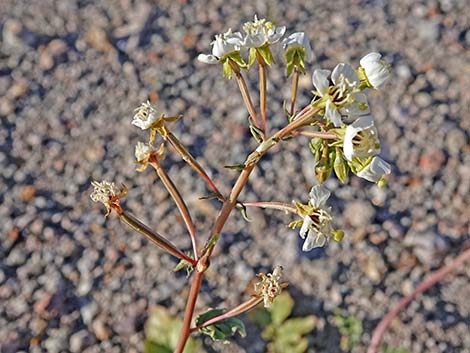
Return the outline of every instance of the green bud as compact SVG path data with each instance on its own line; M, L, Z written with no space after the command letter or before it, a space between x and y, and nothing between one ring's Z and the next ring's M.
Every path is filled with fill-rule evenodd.
M344 184L347 180L349 173L350 170L347 161L344 157L341 151L337 151L335 161L334 159L334 164L333 169L334 167L335 174L340 181Z
M316 138L312 138L309 143L309 147L312 153L315 155L318 150L321 149L323 140L321 138L315 137Z
M328 162L330 161L321 160L315 167L315 173L317 180L321 183L322 183L328 179L328 178L331 174L332 168L331 163Z
M344 237L344 233L345 234L343 230L336 230L334 231L333 232L333 238L336 242L340 242Z

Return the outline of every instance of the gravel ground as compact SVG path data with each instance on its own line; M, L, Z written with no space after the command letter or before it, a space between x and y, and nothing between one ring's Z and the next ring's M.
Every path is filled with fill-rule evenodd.
M254 145L245 126L246 114L234 82L220 79L220 68L199 64L195 59L199 52L208 52L213 35L251 19L254 13L288 26L288 31L303 30L310 35L316 58L309 71L319 67L332 69L338 61L357 63L362 55L378 49L393 66L394 78L383 92L370 92L370 100L383 142L382 156L394 166L388 186L380 189L354 177L342 188L335 179L328 182L338 225L348 232L344 242L304 255L298 235L285 226L292 218L275 212L253 211L249 225L237 214L230 219L216 252L197 308L236 305L251 278L259 271L269 271L274 264L283 264L296 303L295 314L316 314L319 324L311 335L309 352L338 353L339 333L333 318L338 309L363 321L364 336L353 352L365 352L373 328L391 305L414 288L428 274L458 254L469 237L470 157L470 4L467 0L419 1L293 1L289 2L159 1L157 5L141 1L2 1L0 12L0 218L2 225L0 253L0 352L141 352L147 310L157 303L172 307L176 313L183 310L188 290L185 277L171 273L175 261L120 225L115 216L105 221L102 208L91 203L89 196L91 179L111 179L131 187L124 206L187 250L190 244L181 221L169 197L152 172L135 173L133 145L145 135L130 125L132 110L149 96L168 114L184 113L184 119L174 125L174 131L208 170L224 191L228 191L237 172L220 169L222 165L239 163ZM470 353L470 265L463 269L416 299L391 325L384 338L387 344L414 352ZM312 157L303 138L285 144L261 162L242 198L246 200L304 200L312 182ZM175 154L169 154L164 164L193 210L198 233L205 238L218 204L197 200L207 192L204 185ZM281 67L269 71L269 114L272 126L282 126L282 101L289 96L290 83L286 83ZM247 338L213 348L219 352L264 352L259 330L251 326ZM311 86L310 75L302 77L300 103L307 103ZM256 89L256 69L251 80Z

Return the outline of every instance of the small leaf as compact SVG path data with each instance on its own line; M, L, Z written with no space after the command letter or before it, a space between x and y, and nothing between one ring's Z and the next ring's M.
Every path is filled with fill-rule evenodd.
M172 349L168 347L161 345L149 340L145 340L144 343L144 353L172 353Z
M252 220L248 217L247 212L247 208L242 203L238 202L236 206L237 209L241 212L242 216L247 222L251 222Z
M240 171L241 171L245 168L245 164L239 164L235 165L228 165L224 166L224 168Z
M317 321L316 317L312 315L308 315L310 316L292 318L285 321L279 329L279 334L284 338L288 338L294 341L298 340L301 336L310 332L313 330Z
M264 134L263 130L255 126L251 117L249 117L249 128L252 135L256 141L256 142L261 143L264 141Z
M317 137L313 138L312 138L309 143L309 147L311 151L314 155L321 149L323 140L321 138Z
M262 307L258 307L248 312L248 319L254 324L258 325L262 327L267 327L271 322L271 313L266 308Z
M209 336L214 340L224 340L238 332L242 337L246 337L246 332L245 327L243 323L239 318L231 317L217 322L211 325L201 328L199 331ZM196 321L196 325L199 326L203 325L204 323L213 318L222 315L225 311L221 309L210 309L197 317Z
M204 196L199 197L199 200L212 200L216 199L220 201L222 201L222 195L221 195L217 193L211 193L211 194Z
M181 270L186 269L188 278L189 276L194 269L194 267L186 261L184 260L180 260L180 262L174 267L173 272L177 272ZM191 254L188 256L192 258Z
M288 292L282 292L276 299L271 306L270 311L273 325L278 326L287 319L291 313L294 306L294 301Z

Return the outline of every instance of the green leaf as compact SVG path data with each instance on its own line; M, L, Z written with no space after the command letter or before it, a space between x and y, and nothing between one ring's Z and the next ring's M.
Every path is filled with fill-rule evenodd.
M258 144L264 142L264 134L263 130L255 126L253 121L251 117L249 117L249 128L252 135Z
M179 333L182 326L182 322L179 318L173 317L165 307L161 306L157 306L151 310L151 312L145 326L145 334L146 340L144 344L144 349L145 353L163 353L172 352L176 347L179 337ZM200 353L202 349L200 342L192 338L189 338L185 347L184 353Z
M244 61L239 51L235 52L234 52L228 55L229 59L233 60L240 68L245 69L247 68L247 64Z
M276 299L271 306L270 310L271 314L271 317L273 325L278 326L287 319L291 313L294 306L294 301L288 292L282 292Z
M180 261L175 267L173 270L173 272L177 272L181 270L186 269L187 273L188 278L189 276L194 269L194 268L191 264L184 260L180 260ZM192 255L188 255L188 256L192 258Z
M214 340L224 340L238 332L242 337L246 337L246 331L245 327L243 323L240 319L234 317L226 318L211 325L201 328L199 331L209 336ZM203 324L209 320L213 318L223 314L225 310L219 309L210 309L197 317L196 321L196 325L199 326Z
M252 310L247 313L248 319L254 324L258 325L262 327L266 327L272 322L271 318L271 314L266 308L262 307L259 307L253 310Z
M281 340L277 340L273 342L268 344L268 352L273 353L283 353L287 352L292 353L303 353L307 350L308 346L308 340L305 338L300 338L298 341L294 342L286 342Z
M286 339L291 339L294 341L300 337L312 331L314 328L317 320L315 316L310 315L305 317L292 318L285 321L279 329L280 336Z
M252 222L252 220L248 217L247 212L247 208L242 203L238 202L236 205L236 207L240 212L243 218L248 222Z
M228 165L224 166L224 168L240 171L241 171L245 168L245 164L239 164L235 165Z
M208 195L199 197L199 200L212 200L216 199L220 201L222 201L222 195L220 195L220 194L215 192Z

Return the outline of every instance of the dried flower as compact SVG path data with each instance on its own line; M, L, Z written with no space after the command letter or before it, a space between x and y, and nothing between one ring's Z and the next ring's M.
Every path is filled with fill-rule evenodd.
M149 129L155 127L163 120L164 114L159 114L149 101L141 104L141 106L135 109L135 114L131 123L136 126L144 130Z
M162 143L158 149L154 146L148 143L138 142L135 147L135 155L137 162L141 166L136 170L141 171L145 170L149 162L150 157L153 156L159 160L164 159L164 144Z
M259 273L257 276L262 280L254 285L255 296L263 298L263 303L266 308L270 307L276 297L281 293L283 288L287 287L288 284L286 282L280 283L283 268L280 266L276 266L272 273L268 273L267 275L263 273Z
M119 207L119 199L123 197L127 194L127 188L123 185L120 190L113 182L103 181L102 182L92 181L93 190L89 197L95 202L100 202L104 204L107 210L106 216L108 216L112 207Z

